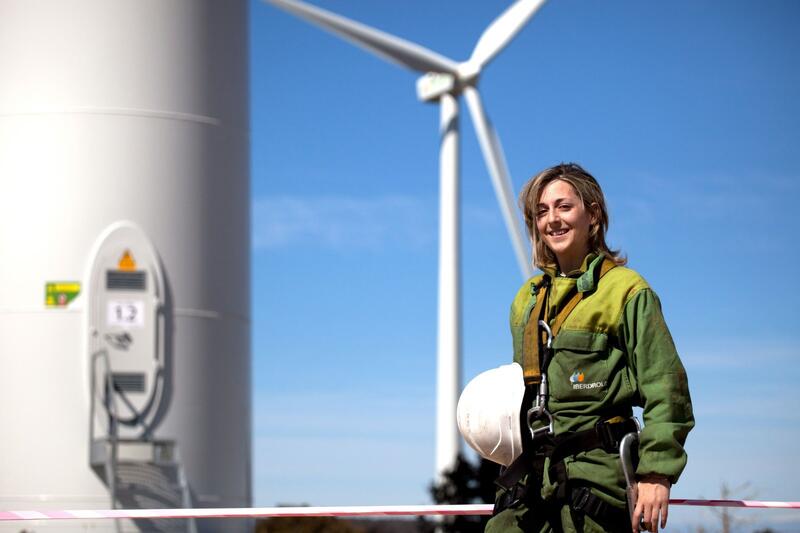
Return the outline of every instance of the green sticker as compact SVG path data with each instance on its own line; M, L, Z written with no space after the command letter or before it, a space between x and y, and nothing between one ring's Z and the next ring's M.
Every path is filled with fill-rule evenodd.
M47 282L45 286L45 303L46 307L67 307L71 301L75 299L80 292L81 287L80 282L62 281L56 282Z

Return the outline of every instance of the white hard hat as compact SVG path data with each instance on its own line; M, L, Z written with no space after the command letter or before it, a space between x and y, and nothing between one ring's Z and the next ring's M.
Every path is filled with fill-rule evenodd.
M508 466L522 453L522 443L520 429L520 410L524 392L523 370L519 364L513 363L483 372L470 381L464 389L460 397L457 408L457 420L459 431L468 444L481 456L496 463Z

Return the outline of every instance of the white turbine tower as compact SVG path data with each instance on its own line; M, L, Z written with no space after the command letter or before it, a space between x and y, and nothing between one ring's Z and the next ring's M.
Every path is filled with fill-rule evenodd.
M486 115L476 86L482 70L518 33L546 0L517 0L485 30L469 59L459 63L421 46L322 9L296 0L265 0L270 3L325 29L388 61L424 74L417 82L417 95L423 102L439 101L441 114L440 127L440 234L438 311L436 472L438 477L454 463L460 442L455 420L456 405L460 386L460 285L458 192L459 188L458 141L458 95L464 94L500 208L523 276L530 277L531 271L523 230L516 215L513 188L498 137Z

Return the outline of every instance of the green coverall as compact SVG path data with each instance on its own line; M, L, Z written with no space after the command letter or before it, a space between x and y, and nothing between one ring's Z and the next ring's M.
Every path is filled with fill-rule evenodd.
M688 460L683 445L694 422L686 374L662 315L659 300L643 278L631 269L619 266L612 269L597 283L603 256L590 253L584 260L581 270L565 277L549 271L552 282L548 299L548 315L552 320L569 298L569 294L575 285L583 297L568 317L553 342L554 354L546 372L549 386L548 409L554 417L554 435L593 428L598 421L618 416L631 417L633 405L643 407L644 427L640 433L638 475L655 474L665 476L674 485ZM600 525L591 518L571 509L566 501L554 501L555 483L548 478L546 464L544 478L540 491L543 504L531 510L524 504L504 510L490 520L486 532L574 531L579 532L630 531L630 521ZM587 486L594 495L619 509L626 509L625 484L618 453L610 453L598 448L564 459L570 486ZM522 364L523 332L536 300L534 286L543 279L540 274L524 284L513 301L510 318L515 362Z

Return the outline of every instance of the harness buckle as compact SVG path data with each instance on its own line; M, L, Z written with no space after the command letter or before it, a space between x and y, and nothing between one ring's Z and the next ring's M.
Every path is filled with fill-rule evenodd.
M603 449L610 453L618 452L620 442L623 436L631 430L627 429L630 424L630 420L634 421L638 431L638 421L634 418L630 419L617 417L611 419L598 421L595 426L595 430L600 440Z
M589 507L590 502L593 496L588 488L582 487L576 491L573 491L572 498L572 503L571 507L576 511L585 513Z
M518 483L503 493L497 500L493 509L493 516L494 516L507 509L516 507L523 501L527 494L527 487L523 486L519 483Z
M595 428L597 434L600 439L603 449L608 452L613 452L617 451L618 443L618 439L616 439L612 428L613 423L606 420L601 420L596 423Z

